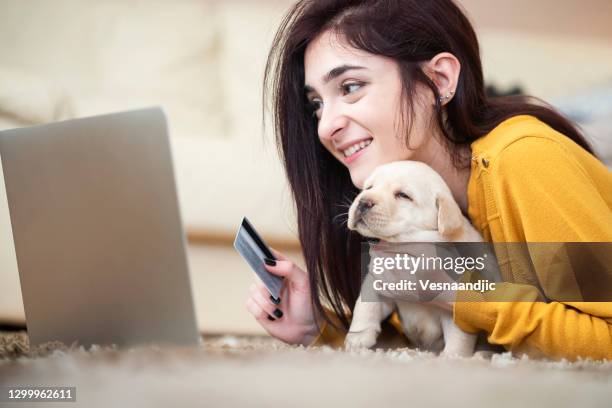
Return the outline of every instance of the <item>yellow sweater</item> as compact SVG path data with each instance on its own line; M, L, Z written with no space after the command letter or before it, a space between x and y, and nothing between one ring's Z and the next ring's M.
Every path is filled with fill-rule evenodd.
M488 242L612 242L612 173L600 162L568 138L531 116L516 116L501 123L488 134L472 143L472 166L468 189L468 217ZM560 358L590 357L596 359L612 359L612 302L535 302L539 292L533 286L505 283L496 285L503 290L511 291L517 302L459 301L454 304L454 322L466 332L486 331L490 343L499 344L514 352ZM341 345L343 335L326 326L315 344ZM401 332L398 316L394 314L386 330ZM486 300L486 295L473 293L473 299ZM470 300L472 295L468 294L461 300Z
M468 187L469 217L487 241L498 242L612 242L612 173L600 162L569 139L535 118L528 116L517 116L503 122L487 135L472 144L473 165ZM595 302L551 303L531 302L539 296L534 286L505 284L522 302L455 302L454 322L466 332L487 331L489 342L502 345L513 351L574 359L578 357L605 358L612 359L612 302Z

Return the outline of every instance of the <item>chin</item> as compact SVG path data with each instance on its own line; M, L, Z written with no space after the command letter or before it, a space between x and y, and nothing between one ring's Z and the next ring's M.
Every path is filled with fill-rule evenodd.
M354 186L361 190L363 189L363 183L365 183L366 176L358 175L354 175L352 171L351 173L351 182L352 180Z
M355 186L361 190L366 180L375 168L370 166L359 166L354 168L349 171L352 182Z

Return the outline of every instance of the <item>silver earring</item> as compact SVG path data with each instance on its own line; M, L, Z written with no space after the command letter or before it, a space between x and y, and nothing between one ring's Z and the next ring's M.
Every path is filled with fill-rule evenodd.
M452 96L453 94L454 96L454 91L449 91L446 96L440 96L439 99L440 104L442 104L445 100L449 100Z

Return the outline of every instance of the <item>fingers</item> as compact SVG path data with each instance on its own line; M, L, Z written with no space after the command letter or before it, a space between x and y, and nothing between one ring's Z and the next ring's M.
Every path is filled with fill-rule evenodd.
M277 260L274 265L264 264L264 267L271 273L278 276L285 277L293 281L301 281L306 279L306 275L304 271L303 271L290 260Z
M250 296L245 306L250 313L259 321L266 319L272 321L282 317L283 313L273 301L272 301L267 289L263 284L254 284L249 287Z
M251 297L259 307L265 311L268 315L274 316L279 313L276 313L277 305L273 303L267 290L265 287L259 287L255 284L251 284L250 291Z
M270 248L271 251L277 260L288 260L282 253L274 249L275 248Z
M253 315L255 319L261 322L262 321L267 318L268 314L255 303L252 298L249 297L247 301L245 306L247 310L248 311Z

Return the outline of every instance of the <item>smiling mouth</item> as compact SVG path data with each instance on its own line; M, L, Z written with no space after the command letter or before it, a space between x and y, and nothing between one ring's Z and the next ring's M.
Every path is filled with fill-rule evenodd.
M365 148L370 145L373 139L368 139L357 143L342 151L343 154L345 158L348 158L354 155Z

